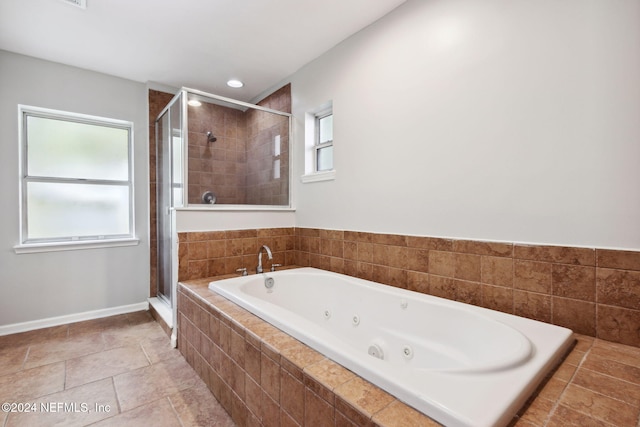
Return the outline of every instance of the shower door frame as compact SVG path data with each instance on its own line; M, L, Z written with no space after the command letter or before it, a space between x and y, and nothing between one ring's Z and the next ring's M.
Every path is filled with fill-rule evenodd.
M186 143L186 135L184 131L186 120L186 102L182 102L184 95L180 90L163 109L155 120L156 148L156 220L157 262L156 266L157 276L157 297L172 309L174 324L176 316L176 287L178 278L177 253L178 247L175 216L175 209L182 206L184 202L185 177L184 158L185 152L183 148ZM173 120L171 116L175 103L179 108L179 123L177 127L180 135L174 135ZM166 113L168 116L168 132L164 127L161 135L158 131L158 122L162 120ZM180 138L180 159L174 159L175 150L174 140L176 136ZM176 181L175 164L179 162L181 165L177 184ZM183 191L180 198L175 197L176 188ZM161 204L164 199L168 199L169 203ZM160 290L161 280L164 286L162 286L164 293ZM169 288L168 296L166 290L167 284ZM168 141L164 141L167 134ZM166 183L170 184L167 190ZM161 196L162 191L167 193ZM159 164L160 159L164 160Z

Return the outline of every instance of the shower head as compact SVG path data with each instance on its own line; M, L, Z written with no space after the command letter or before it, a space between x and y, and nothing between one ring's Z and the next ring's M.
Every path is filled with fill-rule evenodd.
M213 132L209 131L206 133L207 137L207 142L211 143L216 141L218 139L211 133Z

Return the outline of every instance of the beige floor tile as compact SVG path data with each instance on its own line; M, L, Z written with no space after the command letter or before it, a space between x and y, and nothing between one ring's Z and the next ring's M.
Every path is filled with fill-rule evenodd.
M179 356L179 350L171 347L169 338L165 335L164 336L150 339L145 339L140 342L143 349L147 357L151 363L155 363L175 357Z
M121 347L77 358L71 359L66 362L66 376L65 387L69 388L73 387L116 375L150 365L145 354L140 346L134 346L132 347Z
M48 364L86 355L98 352L104 350L104 345L101 333L94 333L92 334L77 336L77 337L54 340L47 342L38 343L31 345L27 359L24 366L25 369Z
M96 332L103 332L107 330L116 330L120 328L129 327L130 323L126 314L113 316L74 323L69 325L69 337L73 337L84 334L90 334Z
M30 345L36 343L43 343L52 340L56 340L63 339L68 337L68 325L61 325L58 326L20 333L3 336L0 336L0 348L4 348L10 346Z
M118 413L118 408L111 378L87 384L42 397L33 400L38 412L9 414L5 427L41 426L46 427L60 426L64 427L85 426Z
M173 394L202 382L194 371L183 358L173 358L159 363L115 376L114 381L121 410L126 411L150 402L164 396Z
M153 324L157 324L149 312L150 311L136 311L138 312L127 313L126 315L130 325L138 325L146 323Z
M58 412L30 414L8 414L0 411L0 427L24 426L135 426L150 425L167 427L211 425L233 426L231 419L176 349L171 348L169 338L147 312L138 312L18 334L0 337L0 401L42 403L67 403L67 409L76 409L80 412ZM95 412L95 403L111 405L111 411ZM91 410L83 413L82 403L87 404ZM122 406L126 412L121 413L118 398L122 398Z
M204 384L200 384L172 395L169 398L180 419L181 423L185 427L213 426L220 427L233 427L235 425L228 413L220 406L206 386Z
M16 372L22 369L29 349L29 345L23 345L19 346L14 346L0 347L0 376Z
M16 373L0 377L0 402L21 402L60 391L64 389L64 383L65 371L64 362L56 363L20 371Z
M109 349L126 346L131 346L139 344L141 340L146 340L160 338L168 339L167 336L159 325L155 322L141 322L138 324L131 324L125 327L106 330L103 334L105 345L105 349Z
M165 397L146 404L134 409L104 420L92 425L92 427L138 427L142 426L165 427L182 427L182 426L169 400Z

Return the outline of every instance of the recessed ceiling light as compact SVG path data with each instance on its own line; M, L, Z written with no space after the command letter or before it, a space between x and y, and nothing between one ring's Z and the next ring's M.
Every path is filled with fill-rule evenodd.
M202 105L201 102L195 99L192 99L188 101L188 105L196 107L198 107Z
M227 84L228 86L234 88L240 88L244 86L244 83L240 81L235 79L232 79L227 82Z

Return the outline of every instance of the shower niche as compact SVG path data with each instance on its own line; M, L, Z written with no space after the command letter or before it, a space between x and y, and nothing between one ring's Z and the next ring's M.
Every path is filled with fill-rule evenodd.
M159 150L163 145L166 155L170 155L172 165L165 169L165 174L171 177L172 207L211 208L223 208L259 206L288 208L290 204L290 160L291 99L290 86L287 85L271 94L255 105L187 88L182 88L156 120L156 135ZM164 129L162 123L173 123L172 129ZM166 114L180 114L179 118L165 118ZM158 173L162 173L161 163L157 163ZM163 155L158 150L157 159L161 159Z

